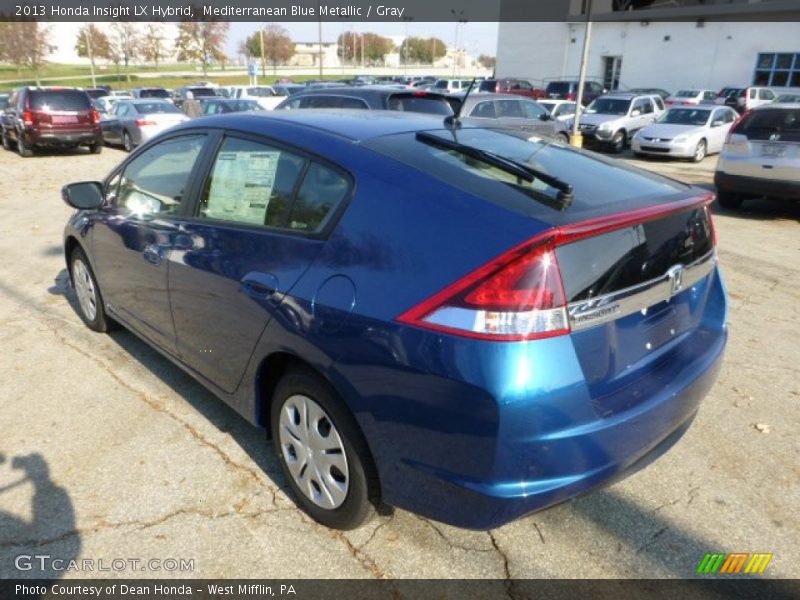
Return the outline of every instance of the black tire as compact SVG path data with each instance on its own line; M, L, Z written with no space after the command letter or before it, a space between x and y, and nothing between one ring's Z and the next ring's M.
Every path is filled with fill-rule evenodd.
M5 150L9 151L12 149L12 145L7 133L5 129L3 129L1 134L2 140L2 145Z
M130 135L127 131L123 131L122 138L122 146L125 151L129 153L134 150L134 145L132 139Z
M17 142L17 148L18 154L22 157L29 157L33 156L33 149L28 147L24 140L24 136L18 133Z
M100 154L102 152L103 148L103 147L102 143L94 143L96 144L91 144L88 146L90 153L96 154Z
M320 377L310 370L298 368L290 371L279 381L272 399L270 425L274 450L283 473L299 506L316 521L330 528L348 530L356 528L368 521L375 515L380 496L377 472L363 436L352 415L333 389ZM326 508L317 504L301 490L290 470L281 440L281 414L285 407L288 415L292 414L290 402L303 397L311 400L322 408L329 423L323 419L317 420L318 433L320 423L327 422L328 436L338 432L338 439L342 442L347 470L347 491L343 502L335 508ZM290 442L286 447L286 454L297 453ZM286 433L287 438L302 443L299 437ZM300 471L301 475L308 467L309 462L305 461L305 468ZM309 488L313 478L309 477Z
M623 152L625 148L626 144L626 135L624 131L617 131L613 136L610 143L610 148L613 154L619 154Z
M72 252L70 258L70 272L72 285L78 296L78 312L81 318L88 327L95 331L103 333L108 331L114 328L115 322L110 319L105 311L102 295L90 264L82 248L76 247ZM95 308L94 315L89 314L82 301L78 289L81 284L76 280L83 275L88 278L94 291L94 304ZM85 269L84 271L78 263L82 264Z
M696 147L695 152L691 160L697 163L701 162L707 155L707 143L705 139L701 139L698 143Z
M569 137L567 134L563 133L559 133L555 136L555 140L566 145L569 145Z
M724 208L734 210L738 209L742 205L743 199L742 195L729 191L718 189L717 194L717 198L720 205Z
M638 152L634 151L633 154L635 158L644 160L648 158L648 155L645 153Z

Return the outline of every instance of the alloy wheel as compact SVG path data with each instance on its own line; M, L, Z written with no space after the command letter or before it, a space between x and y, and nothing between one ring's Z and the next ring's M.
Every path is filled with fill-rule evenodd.
M342 505L347 497L350 481L347 457L342 439L329 416L322 407L309 397L300 394L291 396L282 405L279 420L279 439L282 457L296 485L308 499L321 508L332 510Z

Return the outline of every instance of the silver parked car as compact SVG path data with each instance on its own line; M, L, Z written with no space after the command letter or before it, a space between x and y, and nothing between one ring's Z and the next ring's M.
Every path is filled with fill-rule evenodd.
M583 137L584 145L605 147L616 153L622 152L630 139L637 131L653 122L664 110L664 101L659 95L640 95L616 93L598 97L588 105L579 118L579 129Z
M665 102L668 107L677 106L689 106L703 104L714 104L719 95L715 90L691 88L689 89L682 89L665 99Z
M695 107L681 107L671 108L657 118L655 122L636 133L630 143L635 156L649 155L688 158L696 162L702 161L708 154L720 152L730 128L738 117L737 113L729 107L703 105Z
M500 127L514 129L528 133L532 136L555 138L566 143L569 139L568 130L566 123L552 118L546 109L537 102L517 95L507 94L477 94L468 96L464 102L463 95L450 95L451 103L460 100L464 103L459 116L466 122L470 122L481 127Z
M120 99L116 103L111 112L101 118L101 125L104 143L121 145L128 153L136 146L147 141L156 135L173 126L190 118L167 100L153 100L149 99L133 100Z
M800 199L800 103L771 103L756 107L741 117L731 129L720 156L714 178L720 204L727 208L738 208L746 197L767 196L791 199Z

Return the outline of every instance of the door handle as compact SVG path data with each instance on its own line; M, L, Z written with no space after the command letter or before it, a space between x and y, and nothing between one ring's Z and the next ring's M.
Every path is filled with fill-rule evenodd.
M158 247L148 243L143 252L143 256L144 260L154 265L159 265L162 261L162 256L160 251Z
M244 291L249 295L260 298L269 298L278 291L278 282L277 277L270 273L256 272L250 272L243 277L240 282Z

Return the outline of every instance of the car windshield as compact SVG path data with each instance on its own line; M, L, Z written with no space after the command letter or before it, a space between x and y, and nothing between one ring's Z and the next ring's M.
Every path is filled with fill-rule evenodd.
M800 107L796 108L772 108L753 111L744 117L741 123L736 129L736 133L746 135L749 140L771 140L785 142L800 142Z
M605 98L597 98L588 106L585 112L591 114L627 115L631 103L631 99Z
M169 98L169 93L164 89L144 89L139 92L139 97L144 98L159 98L164 99Z
M480 83L478 90L482 92L494 92L496 87L496 80L485 80Z
M91 107L89 96L84 92L75 90L63 90L55 91L50 90L46 91L32 91L30 95L30 108L33 110L51 110L78 111L89 110Z
M689 125L697 126L704 125L708 122L711 112L710 110L697 109L693 108L673 108L662 114L656 121L657 123L664 124Z
M559 94L566 94L569 92L570 86L569 82L550 82L546 88L546 93Z
M167 102L153 102L149 103L139 103L134 105L137 111L141 114L175 113L181 113L181 111L172 104Z
M720 95L725 98L734 97L738 95L742 92L743 92L743 89L739 88L730 88L726 90L725 89L724 94Z
M676 93L676 97L683 98L692 98L698 96L700 92L697 90L681 90Z

